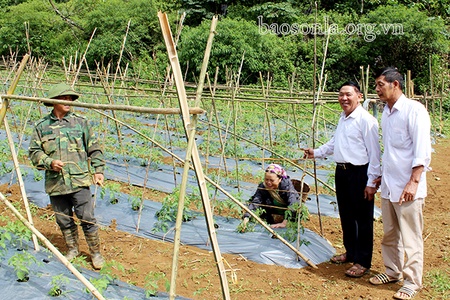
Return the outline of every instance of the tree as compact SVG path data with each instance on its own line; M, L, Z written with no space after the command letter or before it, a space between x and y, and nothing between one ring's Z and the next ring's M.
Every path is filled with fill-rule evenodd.
M67 30L67 26L54 14L49 4L43 5L41 0L34 0L22 3L15 6L10 6L7 12L0 14L0 44L1 54L6 55L10 53L10 50L23 54L28 52L28 43L33 54L37 56L52 56L53 53L58 51L59 45L55 45L55 36ZM29 39L27 40L26 28L28 29L29 35ZM70 42L65 45L70 47Z
M244 59L242 71L240 78L242 83L250 84L259 82L259 72L268 72L276 76L275 81L282 82L286 82L287 76L295 69L292 60L293 47L289 46L291 42L287 39L279 38L275 35L271 34L261 34L257 26L251 22L240 20L225 18L217 24L217 34L214 39L209 65L210 69L214 69L218 65L220 78L223 83L226 79L226 69L237 74L243 55ZM210 21L205 21L199 26L194 28L186 27L183 31L179 45L179 51L180 61L183 67L189 65L192 70L199 74L203 57L210 26ZM193 80L191 71L188 79Z
M361 38L356 45L355 50L362 63L370 65L374 67L395 66L404 72L411 70L413 75L416 79L416 86L423 91L424 87L428 85L429 78L428 71L428 61L430 56L434 55L438 55L443 58L449 51L449 33L442 18L436 17L430 17L414 8L408 8L399 4L398 6L388 6L380 7L363 18L361 22L365 24L376 24L375 33L377 38L372 41L368 42Z

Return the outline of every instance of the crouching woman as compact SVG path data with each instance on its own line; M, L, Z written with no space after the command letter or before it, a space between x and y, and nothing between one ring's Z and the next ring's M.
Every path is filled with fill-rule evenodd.
M284 169L279 164L271 164L265 169L264 181L258 185L258 187L255 193L250 200L249 209L255 211L259 208L263 210L263 213L259 216L268 223L273 228L282 228L286 227L287 221L285 218L285 213L288 208L295 203L299 203L299 195L294 186L291 180ZM245 229L250 217L250 213L244 213L243 229Z

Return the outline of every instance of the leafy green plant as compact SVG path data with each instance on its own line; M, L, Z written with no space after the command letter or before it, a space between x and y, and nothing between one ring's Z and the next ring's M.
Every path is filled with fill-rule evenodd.
M13 167L8 165L4 162L1 162L0 172L0 176L4 175L5 174L11 173L13 169Z
M37 181L41 181L44 177L43 172L34 168L33 169L34 181L39 182Z
M8 247L7 243L11 243L12 236L10 232L6 230L0 230L0 257L4 257L7 251Z
M30 274L29 267L34 263L38 263L35 257L29 253L25 251L19 253L17 253L11 257L8 261L8 265L12 266L13 267L19 282L25 282L29 280L29 272Z
M119 182L109 181L107 181L102 189L100 193L100 197L102 200L106 198L107 192L109 192L109 202L112 204L116 204L118 201L118 195L120 192L120 188L121 186Z
M287 220L286 227L286 231L280 234L282 237L291 242L295 241L298 237L299 233L304 233L304 228L303 223L309 220L309 212L307 206L300 203L294 203L291 208L285 211L285 219ZM306 240L302 239L299 241L300 245L305 244L309 244L310 242Z
M156 232L160 231L165 232L169 229L169 223L175 222L177 214L178 208L179 195L180 193L179 188L176 188L173 193L165 197L163 201L162 206L160 210L156 212L157 221L154 226L151 232ZM183 222L190 221L193 217L193 213L189 209L185 208L190 206L191 199L185 196L185 206L183 210Z
M251 232L255 232L256 222L254 219L250 218L249 222L246 224L245 225L243 221L237 226L236 231L236 232L240 233ZM264 212L265 214L265 210L264 209L259 207L254 211L253 211L259 218Z
M73 266L79 270L81 270L81 268L87 268L89 264L87 262L87 257L83 255L78 255L78 256L72 259L71 262Z
M158 289L158 282L163 279L165 287L166 291L169 291L170 287L170 283L168 279L166 277L165 273L161 272L157 272L152 271L147 274L147 276L146 274L144 288L145 286L145 292L146 298L149 298L157 295Z
M60 274L52 277L51 283L51 287L48 293L50 296L54 297L63 295L65 293L63 290L63 285L69 283L69 279L62 274Z
M17 246L20 248L24 247L23 246L23 242L32 240L31 239L32 234L31 232L22 222L18 220L12 221L2 216L1 217L2 221L7 221L7 224L0 231L2 234L2 236L5 235L12 245Z
M117 277L118 276L113 273L113 269L116 269L124 273L124 269L123 265L113 260L110 261L106 262L105 264L99 272L100 276L97 278L92 278L90 279L91 283L95 286L100 293L102 293L107 289L108 285L112 283ZM86 288L86 292L90 292L87 290Z
M140 206L141 200L140 198L136 196L131 196L131 194L128 198L129 203L130 202L132 209L137 211L137 209L138 211Z

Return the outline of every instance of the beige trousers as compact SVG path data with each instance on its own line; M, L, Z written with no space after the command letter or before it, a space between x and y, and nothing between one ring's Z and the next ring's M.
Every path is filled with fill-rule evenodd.
M386 273L391 277L404 280L403 286L409 287L414 290L422 289L423 261L424 251L422 234L423 230L423 214L424 200L423 198L408 202L404 202L400 205L392 202L388 199L382 198L382 215L384 234L381 245L383 258L386 269Z

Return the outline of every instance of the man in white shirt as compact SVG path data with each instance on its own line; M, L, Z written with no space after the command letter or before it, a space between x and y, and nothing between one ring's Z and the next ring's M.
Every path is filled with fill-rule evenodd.
M317 149L305 149L305 158L322 158L333 154L336 162L335 179L336 195L339 211L343 236L343 242L346 249L345 253L333 256L330 260L335 263L353 262L353 266L344 273L349 277L361 277L369 272L371 266L373 247L373 229L374 195L377 189L375 180L381 176L380 165L380 153L378 123L376 119L361 106L362 95L358 84L350 81L345 83L340 87L338 100L343 111L341 114L335 134L328 142Z
M403 286L394 295L394 299L412 299L422 287L423 263L423 211L424 201L427 194L426 179L426 172L431 160L430 117L422 103L406 98L402 91L403 85L403 77L396 68L389 67L378 73L376 79L376 91L380 99L386 103L381 121L384 147L381 185L382 213L384 235L382 241L382 254L386 271L371 278L370 282L377 285L399 281L403 279Z

